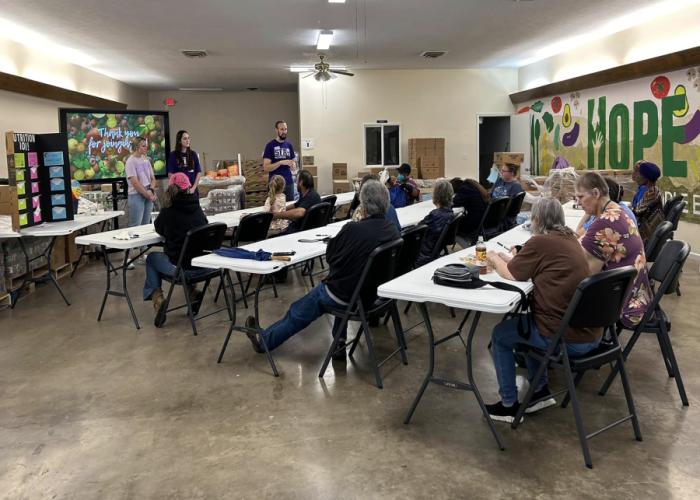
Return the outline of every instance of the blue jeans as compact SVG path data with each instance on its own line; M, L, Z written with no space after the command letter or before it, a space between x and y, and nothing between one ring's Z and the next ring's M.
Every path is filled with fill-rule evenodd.
M172 264L168 256L162 252L153 252L148 255L146 261L146 279L144 285L143 295L144 301L150 300L154 291L162 287L162 275L173 276L176 269L176 265ZM211 271L207 269L194 269L192 270L185 270L185 273L188 278L196 278Z
M323 306L344 307L329 296L325 284L321 283L303 297L292 304L284 317L260 333L262 334L269 350L274 349L305 328L318 318L324 314ZM340 324L341 318L335 317L334 330ZM346 336L346 331L341 334L341 339L345 340Z
M509 406L517 402L516 370L515 357L513 351L516 344L533 346L544 351L550 346L550 339L541 335L533 321L529 339L525 339L518 334L518 318L512 318L495 326L492 335L492 345L491 350L498 381L501 400L505 405ZM581 356L599 346L600 338L596 341L591 343L567 343L567 352L571 357ZM532 383L540 364L534 359L526 356L528 379ZM547 369L535 390L541 390L547 383Z
M128 194L128 227L138 226L150 223L151 219L151 214L153 207L153 202L145 198L140 194Z

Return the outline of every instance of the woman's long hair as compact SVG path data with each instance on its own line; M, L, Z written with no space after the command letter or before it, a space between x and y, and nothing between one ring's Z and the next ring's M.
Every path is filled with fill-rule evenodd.
M173 200L177 197L188 193L188 191L180 189L177 185L173 184L169 184L164 194L162 205L163 208L170 208L173 204Z
M490 197L487 191L481 184L476 181L472 179L465 179L463 184L468 184L478 191L481 196L482 200L486 203L490 202Z
M270 201L270 207L274 204L276 196L279 194L284 192L286 184L284 178L279 175L274 175L269 182L268 196Z
M178 165L181 169L183 167L182 160L181 152L182 148L182 137L185 133L189 133L185 130L179 130L176 135L176 143L175 148ZM193 168L192 159L192 152L190 147L188 146L186 150L187 164L188 168Z
M550 197L539 199L533 206L531 210L531 223L533 234L544 234L559 233L563 235L575 236L574 231L567 226L566 223L564 211L558 199Z

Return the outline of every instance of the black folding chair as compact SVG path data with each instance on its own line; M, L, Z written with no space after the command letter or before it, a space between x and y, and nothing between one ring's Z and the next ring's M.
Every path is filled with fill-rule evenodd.
M306 211L299 230L300 232L307 230L314 229L326 226L333 212L333 205L329 202L321 202L311 207ZM313 277L313 260L309 260L304 263L302 269L302 276L308 275L310 280L311 286L314 287L315 285ZM333 204L336 203L334 199Z
M673 231L673 226L671 222L665 221L658 225L648 240L645 246L645 256L647 263L654 263L661 249L668 240L672 239Z
M415 268L415 263L419 255L423 240L429 228L424 224L419 224L414 226L410 226L401 232L401 236L404 242L396 264L395 277L400 276L409 272ZM388 322L390 315L387 313L384 320L385 326ZM411 303L409 302L406 307L405 314Z
M352 357L362 335L364 332L371 365L373 370L377 387L383 388L380 367L397 353L401 354L402 364L407 364L401 324L395 300L382 298L377 298L376 293L378 286L394 278L396 267L403 243L403 239L397 239L378 246L369 256L362 272L359 277L356 287L347 306L340 308L326 308L326 312L342 319L333 332L333 340L318 376L322 378L333 355L351 346L348 356ZM368 322L369 316L380 316L390 311L393 320L397 344L397 348L382 361L378 363ZM341 334L345 329L349 321L361 321L361 326L354 338L340 346Z
M662 310L660 303L663 296L674 292L676 283L680 276L681 271L690 253L690 248L688 244L679 240L666 242L649 272L649 279L655 290L653 298L641 321L634 330L622 353L623 359L627 360L631 351L642 333L651 333L656 335L669 377L674 378L684 407L689 404L680 372L669 335L671 324L666 313ZM598 393L604 396L620 369L615 366Z
M681 194L677 194L674 196L664 204L663 208L664 218L667 219L669 214L671 210L674 206L682 201L683 201L683 195Z
M578 286L560 324L558 331L550 340L550 347L545 351L524 345L519 346L526 354L541 362L537 372L511 426L516 429L526 409L532 402L534 392L548 366L563 369L567 383L567 388L552 395L567 393L561 407L571 401L578 434L586 466L592 469L592 462L587 440L621 423L631 420L636 440L641 441L642 437L627 376L624 367L624 359L614 328L610 328L612 340L611 344L603 343L592 351L580 357L570 357L567 351L564 335L569 328L608 328L615 324L620 316L627 293L638 272L632 265L621 268L602 272L584 279ZM575 388L585 372L613 362L619 367L629 414L606 426L589 434L585 433Z
M462 220L465 215L463 211L462 213L455 214L450 222L444 226L433 250L433 254L431 256L431 260L434 260L440 256L449 254L448 247L456 244L457 233Z
M337 196L335 195L327 195L321 198L322 202L327 203L329 203L331 206L326 224L328 224L333 221L333 218L335 213L335 209L336 209L335 205L337 201Z
M681 200L674 203L672 207L670 208L665 220L669 222L673 225L673 231L675 232L678 228L678 224L683 211L688 203L681 198ZM679 282L677 282L675 291L676 291L677 296L681 296L681 294ZM673 239L673 234L670 238Z
M502 228L511 198L505 197L491 200L488 204L477 229L472 234L460 239L460 245L464 248L471 246L475 243L479 235L483 235L485 241L502 233Z
M231 238L231 247L237 247L243 244L261 241L266 239L273 218L273 214L269 212L260 212L247 215L241 219ZM236 272L237 279L240 287L245 308L248 308L247 299L247 294L252 276L249 276L247 284L244 288L240 272ZM220 293L224 285L223 280L219 285L214 301L217 302ZM277 290L273 283L275 298L277 298Z
M510 229L516 225L516 219L521 210L524 199L526 194L524 191L509 198L509 202L506 211L506 213L503 224L503 231Z
M186 307L192 328L193 335L197 336L196 321L215 314L227 309L231 319L231 305L228 295L224 293L226 306L203 316L197 316L211 279L219 277L223 283L227 271L219 269L208 270L191 267L191 260L207 252L220 248L224 239L227 227L226 223L212 223L192 229L187 232L173 276L163 275L163 279L169 282L170 286L163 306L157 315L155 323L158 328L165 323L166 313ZM170 308L169 307L173 292L176 285L183 286L186 304ZM204 281L201 299L196 302L192 302L189 291L191 287ZM194 269L204 271L196 276L191 276L186 272Z

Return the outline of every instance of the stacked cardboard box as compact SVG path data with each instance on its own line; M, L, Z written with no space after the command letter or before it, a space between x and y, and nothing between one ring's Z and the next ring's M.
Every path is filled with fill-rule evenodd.
M408 162L412 168L412 176L424 179L433 179L445 176L445 138L410 138L408 141L408 147L409 157Z
M348 170L347 163L332 163L333 194L337 194L351 191L352 189L350 181L348 179Z
M13 231L17 231L20 229L18 199L16 189L14 186L0 186L0 215L8 216L10 217Z
M310 164L304 163L302 168L301 169L308 171L312 175L314 182L314 187L317 191L319 187L318 180L318 167L312 164ZM309 157L305 156L301 158L309 158L313 161L313 156Z
M304 169L308 166L313 166L315 163L315 159L313 155L309 155L307 156L302 156L301 159L301 165Z
M262 206L266 200L268 189L268 180L269 174L263 171L262 163L262 159L257 160L247 160L243 162L243 176L247 179L244 185L245 193L245 203L247 208Z

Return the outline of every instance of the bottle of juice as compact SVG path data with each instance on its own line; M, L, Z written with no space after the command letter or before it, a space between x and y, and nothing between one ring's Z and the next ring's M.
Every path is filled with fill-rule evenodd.
M486 265L487 261L487 249L484 240L483 236L479 235L477 243L475 249L475 254L476 262L480 265Z

